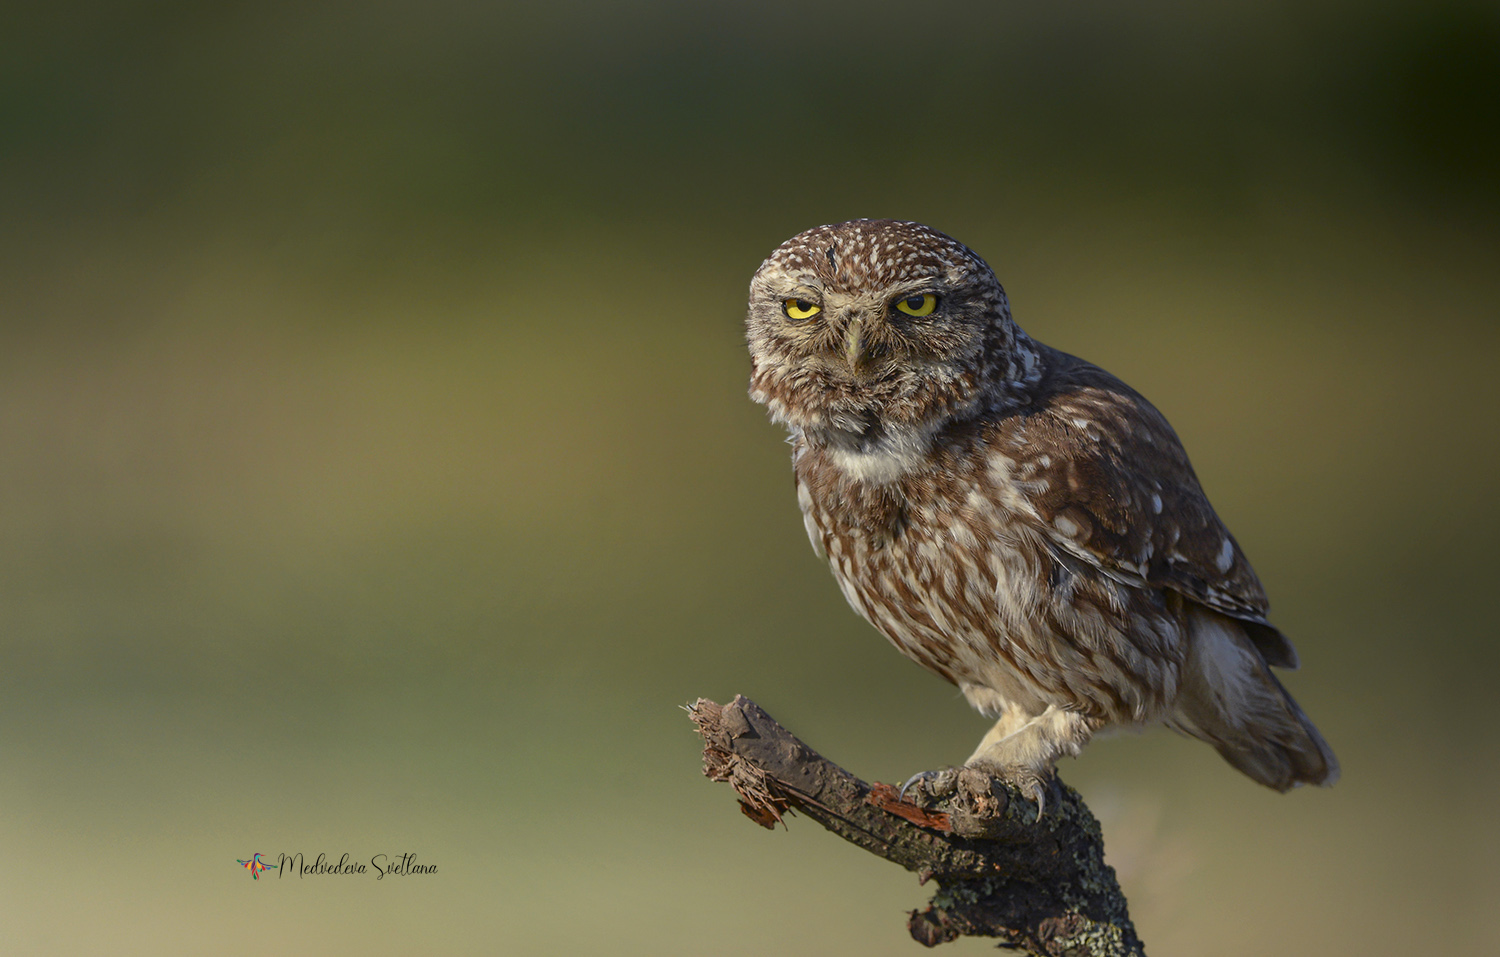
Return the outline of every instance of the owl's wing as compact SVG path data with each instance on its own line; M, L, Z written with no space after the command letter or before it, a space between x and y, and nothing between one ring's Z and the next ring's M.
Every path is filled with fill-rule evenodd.
M1050 372L1028 412L1008 418L999 432L1000 450L1010 460L1011 482L1034 511L1046 535L1060 547L1122 581L1170 590L1248 625L1246 629L1268 663L1295 669L1297 656L1289 641L1266 621L1269 603L1255 572L1203 493L1180 441L1164 417L1140 395L1104 371L1075 357L1053 352Z

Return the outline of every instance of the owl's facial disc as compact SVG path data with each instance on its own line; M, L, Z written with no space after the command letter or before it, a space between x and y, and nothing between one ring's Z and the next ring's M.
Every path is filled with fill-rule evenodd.
M773 419L799 429L823 428L846 422L882 421L918 425L970 413L982 401L980 385L993 367L1008 373L1016 334L1008 316L1004 294L987 265L964 246L920 224L883 220L859 220L810 230L781 245L762 265L751 282L747 331L753 365L752 396L767 405Z
M898 297L895 301L877 294L851 293L821 287L815 277L799 277L788 287L795 291L786 296L783 289L772 290L784 318L779 328L773 324L770 330L807 364L835 377L866 385L897 372L901 360L921 361L925 353L921 339L902 327L912 313L897 313L895 303L915 302L919 307L937 299L933 294Z

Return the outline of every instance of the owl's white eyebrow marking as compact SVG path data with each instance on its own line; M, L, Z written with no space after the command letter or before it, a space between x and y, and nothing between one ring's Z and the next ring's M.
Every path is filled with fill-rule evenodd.
M801 291L811 293L813 297L822 300L826 294L825 286L815 275L788 276L789 284L785 289L794 293Z

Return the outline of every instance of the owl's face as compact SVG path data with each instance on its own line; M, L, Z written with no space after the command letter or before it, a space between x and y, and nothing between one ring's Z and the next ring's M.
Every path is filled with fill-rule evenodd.
M984 401L987 384L1012 372L1017 330L1010 322L1004 292L989 267L967 247L921 224L886 220L858 220L809 230L784 243L763 263L751 281L747 327L752 363L751 398L768 406L772 419L805 432L835 431L862 435L877 426L921 426L968 412Z

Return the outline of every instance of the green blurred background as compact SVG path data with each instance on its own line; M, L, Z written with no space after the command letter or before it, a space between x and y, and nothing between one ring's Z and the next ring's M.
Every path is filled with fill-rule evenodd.
M1202 745L1162 732L1099 742L1061 771L1095 807L1152 955L1495 953L1500 739L1494 696L1500 322L1500 16L1494 3L710 3L218 2L8 4L0 18L0 948L8 953L249 954L290 947L322 953L914 954L902 913L927 899L912 877L797 820L773 835L741 818L727 789L704 781L683 701L747 693L825 754L883 781L963 759L986 727L951 688L904 660L850 611L804 539L781 435L745 397L742 303L749 276L774 245L808 226L865 215L921 219L988 257L1031 334L1107 367L1152 398L1177 426L1216 505L1253 560L1306 664L1288 683L1340 753L1345 778L1334 790L1277 795L1251 784ZM436 876L251 879L234 861L254 853L415 854Z

